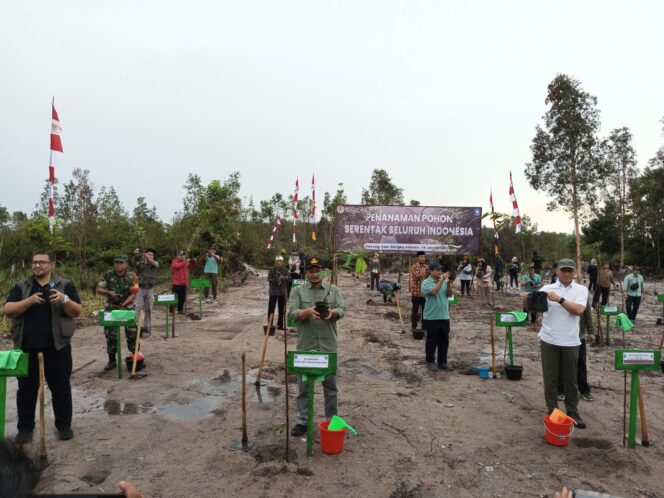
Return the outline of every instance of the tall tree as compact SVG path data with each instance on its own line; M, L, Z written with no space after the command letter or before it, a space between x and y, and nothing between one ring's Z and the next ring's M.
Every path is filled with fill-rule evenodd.
M606 187L608 195L617 202L620 233L620 267L624 266L625 258L625 219L629 202L629 185L637 175L636 164L636 155L632 143L632 135L628 128L622 127L612 131L607 139L602 142L602 148L610 173Z
M597 99L582 89L580 82L565 75L558 75L548 86L548 93L545 101L549 108L543 117L544 121L544 128L538 125L531 145L532 161L526 165L525 174L530 184L534 189L543 191L553 198L548 205L549 210L560 208L571 213L574 221L576 244L577 279L581 279L581 250L580 221L587 213L587 207L594 205L598 199L599 185L607 170L606 165L600 158L598 140L596 135L600 126Z
M404 205L403 191L404 190L394 185L387 171L380 169L374 169L371 176L371 180L368 189L363 189L361 199L362 205Z

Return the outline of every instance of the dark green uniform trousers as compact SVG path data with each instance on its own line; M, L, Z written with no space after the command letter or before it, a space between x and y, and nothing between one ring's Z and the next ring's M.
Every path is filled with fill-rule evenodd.
M579 395L577 385L577 367L579 350L579 346L572 346L570 347L553 345L540 340L541 356L545 399L548 411L557 408L557 398L559 374L559 369L562 369L562 374L565 399L565 404L567 413L574 412L578 412L577 407L579 399Z

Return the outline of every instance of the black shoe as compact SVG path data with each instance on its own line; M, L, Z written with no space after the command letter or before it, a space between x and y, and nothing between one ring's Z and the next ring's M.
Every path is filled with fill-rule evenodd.
M19 431L17 435L15 437L15 442L20 445L26 444L32 441L33 437L33 431Z
M586 401L593 401L594 399L594 398L590 392L586 393L580 393L580 396Z
M447 370L448 368L448 367L447 363L442 363L444 364L439 364L438 367L440 370Z
M74 436L73 430L70 428L65 429L59 430L58 434L58 438L62 441L71 440Z
M567 415L574 420L574 423L577 428L582 429L586 428L587 424L585 423L577 412L568 412Z
M291 433L291 435L295 437L300 437L307 433L307 426L302 424L297 424L292 428Z
M142 338L146 338L151 336L151 331L149 330L143 330L145 331L141 331L141 334Z
M104 371L108 371L116 368L117 364L116 361L110 361L105 365L104 370Z

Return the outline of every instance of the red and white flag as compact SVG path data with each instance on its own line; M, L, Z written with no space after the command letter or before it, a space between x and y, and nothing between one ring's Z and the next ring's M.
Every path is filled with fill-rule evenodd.
M272 246L276 232L278 228L281 224L281 221L279 216L277 216L277 219L274 225L267 245L267 249L270 249Z
M48 196L49 200L49 228L51 233L53 232L55 215L54 204L55 167L60 161L63 151L61 136L62 130L57 112L54 106L54 100L52 103L52 120L50 138L49 182L49 192Z
M514 218L515 228L515 233L521 233L521 219L519 211L518 205L513 186L512 178L512 174L510 170L510 185L509 192L510 200L512 203L513 208L512 217Z
M296 178L295 187L295 191L293 201L293 218L292 235L292 239L293 243L296 243L296 223L299 217L298 207L299 195L299 178Z
M312 203L311 207L312 227L312 232L311 239L316 242L316 223L315 219L316 215L316 209L315 186L315 179L313 174L312 177L311 187L312 191Z

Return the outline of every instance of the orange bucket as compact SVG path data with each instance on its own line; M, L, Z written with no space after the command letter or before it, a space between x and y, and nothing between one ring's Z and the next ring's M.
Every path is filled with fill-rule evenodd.
M551 416L547 415L544 416L545 436L547 442L552 445L559 446L565 446L569 444L574 427L573 419L563 414L565 420L561 423L557 423L552 420Z
M345 435L347 430L345 429L332 431L327 428L330 422L329 420L319 422L320 437L321 449L324 453L332 455L342 453L344 448Z

